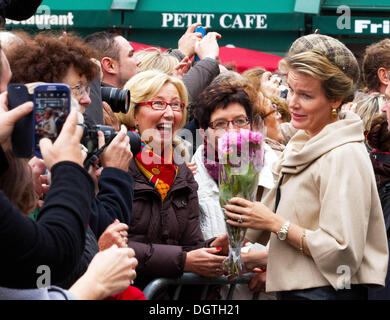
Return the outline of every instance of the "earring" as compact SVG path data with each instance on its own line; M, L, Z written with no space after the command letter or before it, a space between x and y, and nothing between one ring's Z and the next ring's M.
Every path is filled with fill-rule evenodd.
M338 118L338 113L336 108L333 108L332 111L332 119L335 120Z
M138 125L134 125L136 126L133 128L135 128L135 132L139 135L139 129Z

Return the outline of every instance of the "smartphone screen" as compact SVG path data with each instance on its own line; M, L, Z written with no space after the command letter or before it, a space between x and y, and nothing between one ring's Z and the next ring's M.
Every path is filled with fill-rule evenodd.
M62 84L48 84L46 85L41 85L36 87L34 91L34 114L33 112L34 128L33 151L36 156L42 158L39 147L39 141L43 138L48 138L54 142L60 133L64 123L70 111L70 91L69 86Z

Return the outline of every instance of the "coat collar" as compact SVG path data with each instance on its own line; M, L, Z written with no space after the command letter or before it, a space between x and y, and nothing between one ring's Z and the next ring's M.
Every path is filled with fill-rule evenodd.
M129 173L133 174L134 182L134 191L154 191L155 189L149 182L145 175L141 172L133 158L130 163L129 168ZM183 188L188 188L193 189L194 187L190 180L188 174L192 174L185 164L178 165L178 170L176 178L169 192Z

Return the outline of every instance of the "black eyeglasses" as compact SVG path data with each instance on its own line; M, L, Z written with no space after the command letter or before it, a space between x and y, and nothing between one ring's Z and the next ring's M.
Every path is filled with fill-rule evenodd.
M139 106L148 106L152 107L152 109L160 111L162 111L166 109L168 105L170 106L173 111L181 111L184 109L184 105L186 104L179 102L174 102L156 101L144 101L137 104Z
M216 120L212 122L210 122L208 126L213 129L226 129L229 125L229 123L232 123L234 127L242 128L249 124L250 122L249 118L245 117L240 117L230 121L222 119L220 120Z

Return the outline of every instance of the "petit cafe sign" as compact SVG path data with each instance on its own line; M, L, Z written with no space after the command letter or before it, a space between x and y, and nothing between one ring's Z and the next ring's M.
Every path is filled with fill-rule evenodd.
M233 14L227 13L223 14L197 13L161 13L162 17L162 21L161 28L186 28L192 24L199 22L206 28L221 29L267 29L268 27L266 14Z

